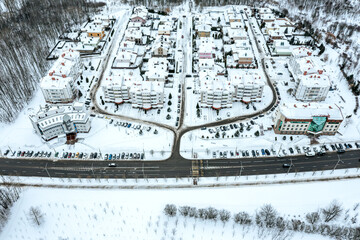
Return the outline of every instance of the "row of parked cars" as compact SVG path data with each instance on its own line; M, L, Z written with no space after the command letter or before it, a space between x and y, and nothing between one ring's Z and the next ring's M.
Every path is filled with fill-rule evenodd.
M323 145L319 147L312 147L314 148L303 146L301 150L301 148L297 146L295 147L291 147L287 149L282 149L281 153L276 156L283 157L287 155L298 154L305 153L305 155L311 157L316 155L321 156L325 155L327 151L337 151L337 153L344 153L347 149L351 149L355 147L360 149L360 144L356 142L354 147L349 143L339 143L335 144ZM250 156L254 157L265 156L276 155L276 151L273 149L270 150L266 149L262 149L260 150L255 150L221 151L219 152L213 151L213 158L221 158L236 157L240 156L245 157L250 157Z
M139 130L151 132L149 131L153 128L150 126L143 126L139 124L138 125L126 122L116 121L115 123L113 119L111 119L109 123L112 124L114 123L114 126L121 126L125 128L133 128L135 130ZM154 133L154 134L158 134L158 132L155 128Z
M9 149L4 152L4 156L21 157L45 157L50 158L52 156L52 152L39 151L35 153L34 151L20 151L22 150L12 152L11 153ZM59 155L58 151L55 155L55 157L58 157L58 153Z
M234 151L219 151L219 154L216 153L218 152L213 151L213 158L218 158L237 157L241 155L243 157L249 157L250 155L250 153L253 157L257 157L261 155L264 156L270 156L271 154L271 152L267 149L263 149L259 150L254 150L248 151L250 150ZM274 151L273 154L275 153Z
M145 156L144 157L144 153L127 153L123 152L120 154L105 154L104 156L104 160L112 160L129 159L139 159L143 160Z

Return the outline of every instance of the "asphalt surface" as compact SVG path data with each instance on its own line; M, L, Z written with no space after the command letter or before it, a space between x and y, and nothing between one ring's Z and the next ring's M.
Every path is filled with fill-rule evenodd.
M165 161L126 161L108 161L68 160L57 161L26 159L11 159L1 158L0 163L1 175L26 176L52 177L75 178L158 178L171 177L175 178L186 177L205 177L251 175L269 175L279 173L294 172L319 171L333 169L360 168L360 150L352 150L343 154L329 153L323 156L316 156L312 157L298 156L285 157L280 159L275 157L261 157L253 158L196 160L173 159ZM292 168L284 168L283 163L293 164ZM115 163L117 167L109 167L108 163Z

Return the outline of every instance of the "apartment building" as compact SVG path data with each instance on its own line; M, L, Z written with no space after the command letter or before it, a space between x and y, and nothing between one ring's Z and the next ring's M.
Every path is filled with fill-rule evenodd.
M131 76L117 75L114 76L108 76L104 78L102 82L102 86L101 86L104 93L104 101L108 103L112 103L119 104L126 102L131 102L130 88L132 85L134 81L140 80Z
M164 104L164 82L139 81L133 83L130 90L130 91L132 106L132 107L137 108L141 108L145 110L148 110L154 108L162 108Z
M343 116L341 110L335 105L323 104L315 103L299 104L289 103L285 103L279 107L276 113L274 121L274 132L278 134L307 135L335 135L341 124L343 120Z
M234 88L233 100L236 101L241 101L245 103L256 102L260 102L262 99L263 90L265 85L265 80L257 73L252 73L242 72L236 71L238 72L230 72L229 75L229 79Z
M44 107L40 107L40 110L35 114L29 116L31 122L33 126L35 131L43 140L48 141L55 138L60 137L66 137L68 142L73 142L76 138L77 133L89 133L91 126L91 121L88 113L85 109L83 103L74 103L69 106L45 105Z
M204 71L199 73L200 81L200 91L201 95L200 100L200 107L210 107L214 109L219 109L232 107L234 88L227 79L222 76L218 76L212 71Z
M63 52L59 58L56 61L48 72L48 74L40 80L40 85L44 98L47 103L68 103L73 101L76 97L77 93L77 89L75 85L75 82L78 78L82 72L83 65L80 57L80 53L76 51L70 49Z
M324 69L320 64L318 59L311 56L311 51L305 48L293 49L292 56L289 62L289 70L292 72L295 79L295 94L296 99L303 101L324 101L326 98L329 91L331 85L329 77L324 73Z

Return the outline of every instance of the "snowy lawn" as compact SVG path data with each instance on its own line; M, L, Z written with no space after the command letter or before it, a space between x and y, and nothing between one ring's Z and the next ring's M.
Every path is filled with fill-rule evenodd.
M0 235L0 239L6 240L37 239L179 239L271 239L277 232L273 230L262 231L253 224L248 227L244 225L235 224L232 218L224 224L219 220L203 220L199 218L183 217L178 213L176 217L169 217L164 214L163 209L166 204L174 204L179 207L186 205L198 208L206 208L210 206L219 210L226 209L233 215L244 210L252 216L265 204L270 204L278 211L279 215L289 220L294 218L304 220L306 214L328 206L331 201L335 199L342 204L343 210L340 217L332 222L345 226L352 226L350 219L359 213L359 208L355 208L360 198L360 191L354 191L360 183L359 179L340 181L274 185L267 185L220 188L137 190L101 190L32 188L24 189L23 193L11 210L11 215L7 224ZM331 239L320 235L286 231L281 239ZM31 222L28 214L30 207L38 207L44 215L42 224L38 226Z

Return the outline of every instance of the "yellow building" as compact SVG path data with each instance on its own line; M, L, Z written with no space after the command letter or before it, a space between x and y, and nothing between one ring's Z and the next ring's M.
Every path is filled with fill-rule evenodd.
M87 28L87 33L88 37L99 37L101 39L105 36L104 29L102 26L94 26L94 25Z

